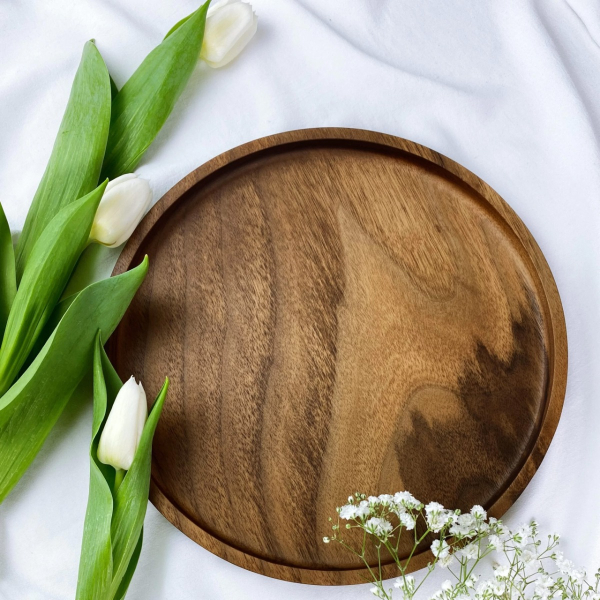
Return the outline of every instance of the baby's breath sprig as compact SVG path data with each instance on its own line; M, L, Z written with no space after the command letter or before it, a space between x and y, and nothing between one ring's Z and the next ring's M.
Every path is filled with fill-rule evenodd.
M445 581L430 600L600 600L600 570L596 572L592 583L587 582L585 570L578 569L557 550L560 537L555 534L548 535L542 542L535 520L512 532L499 520L489 517L481 506L476 505L468 512L447 509L435 501L425 505L408 492L373 496L357 493L349 497L346 504L337 508L337 519L330 518L333 534L323 539L324 543L337 542L361 559L369 574L372 584L371 593L382 600L391 600L395 589L403 600L412 600L436 566L446 570L452 578ZM418 581L409 573L411 559L429 535L437 536L430 547L433 559ZM476 570L481 561L495 552L492 578L480 581ZM382 566L391 560L396 564L399 574L392 587L386 588ZM341 533L345 530L357 529L362 531L360 547L354 547ZM406 544L400 547L400 538L412 541L412 549L406 557ZM375 550L376 564L373 559L371 548Z

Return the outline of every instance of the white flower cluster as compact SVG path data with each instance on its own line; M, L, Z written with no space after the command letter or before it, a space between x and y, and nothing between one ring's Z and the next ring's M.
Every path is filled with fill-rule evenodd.
M596 574L593 584L587 583L585 570L578 569L557 550L559 535L549 535L544 545L539 538L537 524L533 522L512 531L496 518L488 518L485 510L477 504L468 512L447 509L436 501L424 505L408 492L368 496L358 493L348 498L348 503L337 509L339 519L346 521L346 529L362 529L362 548L356 550L340 537L339 522L332 525L333 536L323 541L339 541L365 562L373 576L372 594L383 600L392 600L394 589L386 589L381 567L373 570L368 562L367 541L371 539L379 558L385 551L396 564L400 573L393 586L401 595L403 600L412 600L423 582L436 566L445 569L455 580L447 579L430 600L600 600L600 569ZM413 576L408 575L410 558L421 549L427 537L436 536L430 548L433 559L418 585ZM494 563L493 577L481 581L475 570L480 561L494 552L503 561ZM414 545L408 560L399 555L400 537L405 531Z
M424 506L408 492L400 492L393 495L387 494L366 497L363 493L348 497L348 503L336 509L341 520L354 521L368 533L375 536L383 541L388 539L396 530L389 519L396 517L398 521L397 528L411 530L415 528L418 515Z

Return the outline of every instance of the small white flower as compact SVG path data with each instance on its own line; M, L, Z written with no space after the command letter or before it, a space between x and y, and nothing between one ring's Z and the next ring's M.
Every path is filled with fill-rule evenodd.
M445 540L435 540L431 546L431 550L434 556L438 558L442 558L447 556L449 554L450 550L449 546Z
M519 548L523 548L529 544L530 538L532 538L534 531L535 522L533 522L529 525L522 525L517 531L512 534L512 539L514 544Z
M504 543L500 538L499 536L495 535L491 535L488 540L491 547L501 552L504 548Z
M476 593L479 597L485 596L486 592L490 590L491 588L491 582L490 580L486 580L484 581L483 581L477 586Z
M365 530L370 533L379 537L387 537L391 532L393 528L391 523L386 520L381 518L373 517L368 520L365 524Z
M415 509L420 507L421 503L415 499L413 495L406 491L401 492L397 492L394 496L395 503L405 508L409 509Z
M357 512L357 507L353 505L343 505L339 511L339 515L341 519L348 520L355 519Z
M446 580L442 583L441 588L442 590L446 592L450 591L452 588L452 583L450 580Z
M547 600L550 596L550 590L546 588L536 586L534 588L534 594L533 598L537 600L537 599L542 600Z
M469 576L465 582L466 587L472 589L474 588L477 582L477 576L473 574Z
M393 495L387 494L381 494L379 497L379 501L383 504L385 505L389 505L393 503L394 499Z
M138 177L134 174L125 174L109 182L96 212L90 234L90 240L112 248L120 246L130 237L149 207L152 200L152 192L147 181Z
M364 519L368 517L372 513L372 509L368 501L362 500L357 507L355 506L356 511L355 512L355 518Z
M326 536L324 537L323 538L323 542L327 544L328 543L330 543L330 538Z
M508 565L499 565L494 568L494 574L495 578L499 579L500 578L507 578L510 572L510 566Z
M454 515L449 511L445 510L443 506L436 502L430 502L425 508L427 524L432 531L437 533L447 524L453 520Z
M554 559L557 567L561 573L570 577L574 574L575 570L575 566L573 562L569 560L564 558L562 551L557 551L554 556Z
M532 544L529 544L522 549L521 557L526 566L530 566L534 564L538 560L538 556L536 546Z
M98 460L105 464L111 465L116 469L129 470L134 459L142 434L147 417L147 408L146 395L142 385L136 383L132 376L118 392L101 434L97 452Z
M472 560L477 558L479 554L479 549L476 543L472 543L467 545L463 548L460 551L461 556L469 560Z
M425 506L425 510L426 514L430 514L436 512L440 512L444 511L444 506L437 502L431 502Z
M403 526L409 531L414 529L416 524L416 520L410 513L406 513L406 512L399 515L399 519Z
M257 18L250 4L236 0L221 0L210 7L207 14L203 43L200 58L213 68L219 68L229 63L240 53L253 37L257 29Z
M449 554L441 558L439 558L437 563L440 568L448 568L454 563L455 559L454 555L453 554Z
M372 505L377 505L381 503L380 498L376 496L369 496L367 500Z
M540 577L536 582L536 594L538 590L551 588L555 583L555 582L547 573L543 573Z
M573 569L569 574L569 575L577 584L581 583L584 579L586 575L586 571L583 569Z
M414 576L408 575L406 576L397 578L394 583L394 587L398 589L402 589L406 590L410 593L415 587L415 581Z
M370 592L375 596L381 598L383 597L380 589L376 587L372 587L371 589L370 587Z
M470 513L465 513L460 515L454 520L454 524L450 527L450 534L462 537L467 536L471 534L475 531L476 524L476 520Z
M506 585L504 581L496 580L492 580L490 583L489 589L491 590L493 594L497 596L501 596L504 593Z
M512 538L512 533L503 523L499 522L494 525L494 529L501 540L506 541Z
M475 518L479 520L483 520L486 519L487 515L486 511L479 505L474 505L471 509L470 514Z

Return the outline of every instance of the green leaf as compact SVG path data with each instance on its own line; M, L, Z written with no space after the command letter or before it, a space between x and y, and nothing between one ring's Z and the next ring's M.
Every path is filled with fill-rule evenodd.
M125 596L138 563L143 543L143 527L138 540L138 541L124 576L114 597L114 600L120 600L125 597Z
M95 213L106 186L106 182L80 200L65 207L52 219L34 246L9 315L0 351L0 395L8 390L26 360L45 324L57 303L80 255L87 243Z
M109 591L112 578L112 551L110 533L110 527L112 516L113 501L112 494L105 479L94 460L90 458L90 479L88 503L85 520L77 587L76 600L106 600Z
M75 268L63 295L64 298L79 292L90 284L110 276L122 250L122 247L110 248L97 243L92 243L83 252Z
M134 170L141 158L164 124L187 83L198 60L202 45L209 0L185 20L149 54L113 100L110 130L102 172L104 177L112 179Z
M111 588L111 597L117 594L121 582L124 578L135 551L142 528L147 506L150 481L152 442L154 434L163 406L166 396L169 382L167 378L154 404L144 427L141 439L132 464L117 492L114 501L114 511L111 531L113 548L113 584Z
M17 281L21 279L27 261L37 240L56 213L62 208L93 190L97 184L105 151L110 124L111 92L109 75L103 60L94 43L88 41L84 48L82 58L71 91L69 99L48 164L30 208L16 249Z
M109 73L110 80L111 94L111 102L118 93L118 88L112 77Z
M113 403L121 383L114 372L109 379L108 391L104 373L104 366L108 360L102 346L100 332L97 333L94 353L93 374L93 389L94 403L92 433L92 439L90 447L90 480L88 502L85 520L77 587L76 600L106 600L112 580L112 558L111 525L113 510L113 497L107 474L114 470L99 462L97 458L97 451L100 429ZM116 386L113 376L117 377Z
M148 501L152 443L154 433L166 395L168 384L167 380L154 404L147 421L131 467L113 499L114 469L99 462L97 452L101 431L122 383L103 349L98 334L96 341L94 360L94 412L90 453L91 474L89 499L85 523L76 600L120 600L125 596L138 562L143 542L143 523ZM110 560L107 554L107 547L112 548Z
M139 266L124 274L93 284L81 292L71 304L58 326L33 362L5 395L0 398L0 502L4 499L31 463L54 425L72 394L92 363L94 338L99 329L108 338L119 322L137 290L144 279L148 268L148 261L146 257Z
M168 38L169 36L182 26L185 22L189 20L192 15L188 15L176 23L166 34L164 39Z
M3 335L13 301L16 294L16 281L15 260L10 228L1 204L0 205L0 336Z

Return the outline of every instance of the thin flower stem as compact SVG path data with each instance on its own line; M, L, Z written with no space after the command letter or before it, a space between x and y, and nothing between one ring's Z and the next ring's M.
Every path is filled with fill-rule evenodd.
M115 469L115 474L114 493L116 494L124 478L126 471L122 469Z

